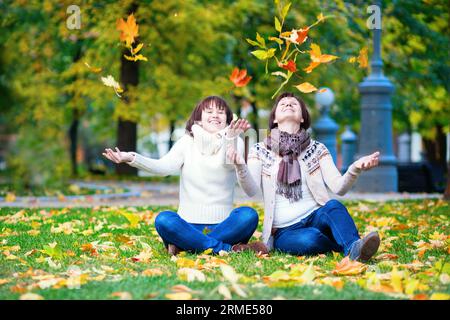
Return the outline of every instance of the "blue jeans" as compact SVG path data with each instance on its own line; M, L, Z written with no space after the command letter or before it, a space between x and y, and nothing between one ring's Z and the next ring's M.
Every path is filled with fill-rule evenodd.
M353 243L360 238L354 222L344 205L336 200L330 200L323 206L316 210L308 216L295 224L284 228L277 229L274 235L274 248L284 252L296 255L313 255L332 251L339 252L344 252L344 256L348 254Z
M165 245L172 244L185 251L201 252L212 247L214 254L222 250L227 251L231 251L232 245L240 243L247 243L256 229L258 222L258 214L253 208L242 206L234 209L224 221L218 224L195 224L189 223L180 217L176 212L166 211L159 213L155 220L155 226L158 233L163 240ZM208 233L203 232L206 228L208 229Z

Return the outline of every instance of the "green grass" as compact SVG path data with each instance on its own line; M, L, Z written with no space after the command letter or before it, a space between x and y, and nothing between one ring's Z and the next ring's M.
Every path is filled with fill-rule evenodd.
M95 207L97 208L41 209L0 208L0 299L18 299L23 293L32 292L40 295L45 299L118 299L111 295L115 292L129 292L133 299L165 299L175 285L184 284L194 291L190 293L194 299L224 299L217 289L220 284L232 287L224 278L219 266L201 270L207 278L205 282L183 280L177 273L180 267L167 253L154 227L154 220L158 212L169 207L150 207L122 208ZM441 200L422 200L381 203L371 202L345 202L361 234L377 229L383 238L379 253L389 253L397 255L399 259L383 261L371 259L366 272L355 276L337 276L332 274L335 264L343 258L342 254L330 254L313 257L299 257L273 252L267 257L259 257L250 252L234 253L224 256L201 255L189 253L178 256L179 261L197 261L197 268L217 258L225 260L240 276L239 282L247 295L246 299L271 299L276 298L297 299L407 299L422 294L428 298L434 293L450 294L449 277L450 262L448 258L449 212L449 203ZM295 280L267 282L267 277L279 270L289 272L292 265L307 267L312 262L316 270L316 278L308 284ZM405 273L401 291L377 290L370 286L370 274L391 274L394 267ZM45 285L45 278L69 279L68 268L75 268L85 276L79 287L68 288L64 281ZM93 254L85 245L97 241L110 247ZM144 250L150 246L151 256L148 262L133 261L134 257ZM344 281L342 290L320 282L325 277ZM148 269L159 269L164 275L144 276L142 272ZM409 293L405 291L411 279L422 284ZM418 252L417 244L421 239L429 244L423 253ZM424 265L416 269L403 266L418 260ZM437 237L443 239L434 249L430 243ZM232 299L245 299L232 290ZM140 221L133 227L133 217L139 217ZM392 280L383 280L386 285L392 287ZM47 245L57 242L54 251ZM64 222L67 228L57 230ZM258 230L262 229L262 213ZM251 204L261 213L261 207ZM132 213L128 218L123 214Z

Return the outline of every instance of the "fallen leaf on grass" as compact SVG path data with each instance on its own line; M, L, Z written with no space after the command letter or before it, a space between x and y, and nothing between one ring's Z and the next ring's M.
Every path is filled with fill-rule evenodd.
M367 268L367 265L357 261L351 261L347 255L346 257L341 260L341 262L337 263L335 268L332 272L333 274L338 275L355 275L363 273Z
M190 300L192 299L192 295L190 293L186 292L179 292L175 293L170 293L165 295L165 297L171 300Z
M26 294L22 294L19 298L19 300L44 300L44 298L40 295L33 293L24 293Z
M200 271L195 269L187 268L182 268L177 271L178 276L181 280L190 282L194 281L198 281L202 282L206 281L206 276Z
M115 292L110 295L113 297L117 297L121 300L132 300L132 296L131 293L127 292Z

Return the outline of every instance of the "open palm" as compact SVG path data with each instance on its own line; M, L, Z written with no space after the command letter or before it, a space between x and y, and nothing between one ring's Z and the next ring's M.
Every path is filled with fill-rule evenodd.
M115 146L116 152L109 148L106 148L104 153L102 153L106 158L116 163L118 163L129 162L133 160L133 156L131 153L127 152L122 152L116 147Z
M356 161L354 163L357 168L363 170L368 170L372 168L377 166L379 162L379 158L380 152L377 151L370 155L362 157Z

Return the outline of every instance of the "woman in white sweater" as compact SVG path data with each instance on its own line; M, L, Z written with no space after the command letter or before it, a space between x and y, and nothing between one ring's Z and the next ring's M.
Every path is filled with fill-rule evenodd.
M336 194L343 195L351 188L362 170L368 170L378 165L379 152L361 158L353 163L343 176L338 171L328 150L322 143L312 140L307 130L310 125L310 118L305 102L291 93L284 93L277 98L269 119L270 134L264 142L258 143L251 149L247 166L240 155L236 154L232 146L226 154L237 167L243 189L250 196L255 195L259 187L262 188L265 208L262 240L269 248L299 255L311 255L333 251L342 252L354 260L367 261L378 249L380 242L378 234L374 231L361 240L354 222L344 205L338 201L330 198L327 187Z
M226 163L226 144L233 144L237 149L239 153L243 153L243 140L238 135L251 127L246 120L232 121L233 115L231 110L227 104L221 97L211 96L202 100L193 111L186 125L186 134L177 141L168 153L159 160L145 157L135 152L121 152L117 147L115 152L110 149L105 149L104 156L117 163L124 162L139 169L161 176L180 174L180 198L178 212L164 211L158 214L155 221L156 230L162 238L170 254L176 254L181 250L200 252L212 247L214 253L221 251L236 251L249 250L267 252L266 248L262 243L256 242L247 244L258 224L258 215L254 209L244 206L233 209L234 190L237 178L234 166Z

